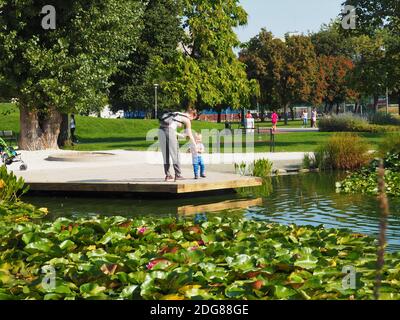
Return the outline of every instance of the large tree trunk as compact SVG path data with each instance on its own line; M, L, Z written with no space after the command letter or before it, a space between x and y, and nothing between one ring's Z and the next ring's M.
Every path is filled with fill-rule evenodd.
M379 99L378 95L374 95L374 103L373 107L374 109L374 113L377 113L378 111L378 105Z
M265 122L266 115L264 110L263 109L260 113L260 120L261 122Z
M355 105L353 112L356 114L360 113L359 112L359 102L356 102Z
M329 102L329 113L332 114L333 110L334 103L333 102Z
M294 109L292 106L290 109L292 121L295 121L295 116Z
M68 141L69 139L69 121L68 114L62 114L61 116L62 120L61 118L60 132L58 138L58 146L60 147L64 147Z
M28 109L27 107L21 106L20 109L20 134L19 145L20 149L30 151L48 149L58 149L57 141L60 132L61 114L53 108L46 116L41 116L37 111Z
M290 103L286 103L285 105L284 103L284 124L287 125L288 125L288 108L290 107Z
M400 114L400 90L398 93L398 106L399 116Z

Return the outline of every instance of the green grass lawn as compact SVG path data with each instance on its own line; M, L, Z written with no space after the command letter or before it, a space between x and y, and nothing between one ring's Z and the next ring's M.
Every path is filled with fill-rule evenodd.
M145 150L154 142L146 141L146 135L152 129L158 128L158 120L107 119L76 116L77 128L76 133L80 143L70 149L83 151L112 150L120 149L127 150ZM306 132L302 133L289 133L276 135L276 152L302 152L314 151L320 143L324 142L333 133L317 132ZM8 104L0 104L0 130L12 130L19 133L19 113L15 106ZM255 135L255 152L264 152L269 151L269 135L263 135L261 136ZM216 129L220 130L224 129L224 124L220 124L195 121L192 127L198 132L204 129ZM369 141L373 149L383 140L383 134L377 134L365 133L360 135ZM289 121L289 125L286 126L281 122L278 127L301 127L301 121ZM259 126L270 127L270 122L258 123ZM234 124L233 129L238 128L238 124Z

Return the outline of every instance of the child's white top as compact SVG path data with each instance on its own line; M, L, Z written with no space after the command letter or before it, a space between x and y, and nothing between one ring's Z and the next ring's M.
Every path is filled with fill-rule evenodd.
M193 159L198 156L205 152L205 148L204 144L200 142L195 145L192 144L190 148L190 149Z

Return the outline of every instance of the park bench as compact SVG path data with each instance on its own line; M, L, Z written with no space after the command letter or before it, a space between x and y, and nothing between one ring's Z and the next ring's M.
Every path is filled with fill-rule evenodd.
M279 129L275 131L271 128L267 127L258 127L257 130L257 134L260 135L265 134L269 134L270 136L269 140L263 141L264 142L269 143L270 147L270 151L271 153L275 152L276 140L276 135L283 134L291 133L296 132L300 132L296 129L289 129L291 128L285 129Z
M2 138L5 142L10 143L14 143L16 146L18 143L18 138L16 134L13 131L9 130L5 130L1 131L0 129L0 138Z

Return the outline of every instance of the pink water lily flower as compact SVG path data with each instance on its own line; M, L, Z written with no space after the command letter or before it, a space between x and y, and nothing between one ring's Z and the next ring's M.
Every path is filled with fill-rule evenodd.
M138 233L143 234L149 229L145 227L141 227L143 228L138 228Z
M156 265L163 262L165 263L169 263L169 261L165 259L161 258L157 258L159 259L155 259L149 262L146 266L147 269L149 270L153 269Z
M146 266L147 269L150 270L158 263L154 261L150 261L152 262L149 262Z

